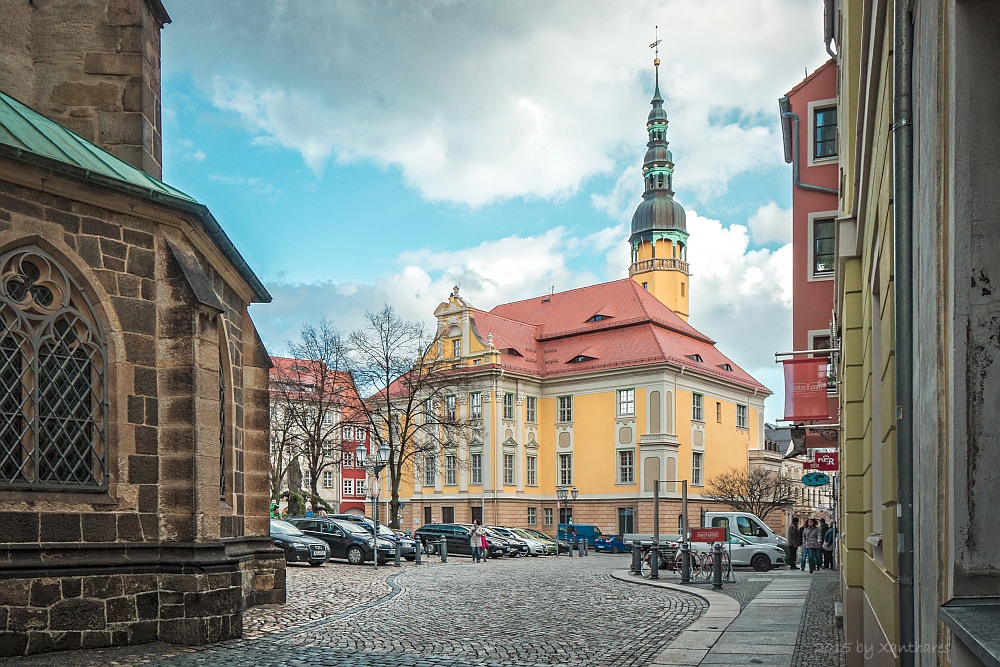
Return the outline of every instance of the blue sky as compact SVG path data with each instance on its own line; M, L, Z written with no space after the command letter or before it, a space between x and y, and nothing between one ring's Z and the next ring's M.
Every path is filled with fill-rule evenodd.
M817 0L764 0L754 3L684 0L639 3L555 2L464 3L441 0L407 3L350 1L319 3L172 0L167 6L174 21L163 30L164 179L208 204L274 296L273 304L254 306L252 313L268 349L279 354L303 324L326 316L343 329L358 327L363 312L389 301L408 317L427 321L454 282L477 307L490 308L497 303L624 276L627 270L627 223L641 194L641 162L652 81L652 26L661 25L661 87L671 119L668 137L677 162L675 188L689 215L692 324L719 341L720 349L774 390L781 390L772 354L790 341L790 169L782 162L776 99L826 60L820 35L822 3ZM773 397L766 412L772 420L781 410Z

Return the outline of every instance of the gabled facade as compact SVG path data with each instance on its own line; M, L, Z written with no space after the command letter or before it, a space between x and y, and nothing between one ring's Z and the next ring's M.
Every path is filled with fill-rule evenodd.
M697 525L706 481L732 467L746 468L749 450L764 448L763 406L771 392L718 350L714 341L688 324L687 234L683 207L673 199L673 160L666 142L667 119L657 82L647 125L649 139L643 173L646 189L632 222L630 278L500 305L484 312L461 298L458 288L435 310L443 364L462 369L468 390L454 397L459 417L474 424L474 436L422 462L402 495L406 498L402 524L413 529L426 522L483 520L489 524L533 527L553 534L560 522L596 524L605 532L652 532L652 493L657 480L672 480L662 485L662 532L678 531L680 480L689 481L691 525ZM578 490L578 499L561 507L555 499L558 487Z

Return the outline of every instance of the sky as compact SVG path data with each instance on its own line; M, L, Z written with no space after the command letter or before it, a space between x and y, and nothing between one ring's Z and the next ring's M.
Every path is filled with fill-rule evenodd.
M304 325L325 317L345 331L360 327L364 313L390 303L409 319L433 323L433 310L455 286L477 308L628 276L628 224L642 194L641 160L645 150L645 121L654 87L651 42L659 35L660 87L670 119L668 138L675 161L675 196L688 212L691 324L717 341L719 349L776 393L767 401L766 418L772 422L781 415L781 375L772 354L791 348L791 172L782 155L777 99L828 59L822 45L822 0L657 0L616 3L592 0L473 2L454 0L340 0L329 2L266 0L170 0L165 4L173 20L162 33L163 179L207 204L273 296L273 303L253 305L250 312L271 354L282 354Z

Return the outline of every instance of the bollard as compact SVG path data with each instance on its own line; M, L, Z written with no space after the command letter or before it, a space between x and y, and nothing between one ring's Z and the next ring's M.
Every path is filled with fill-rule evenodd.
M632 553L632 560L630 568L631 575L641 575L641 560L642 556L641 551L641 544L637 541L633 541L631 555Z
M442 537L439 544L441 561L443 563L447 563L447 542L446 538Z
M713 548L713 590L720 590L723 588L722 581L722 547L721 543L716 543Z
M588 540L584 540L584 555L589 556L589 542Z
M401 546L401 542L398 538L396 541L396 545L394 557L394 566L398 568L401 566L401 558L400 554Z
M691 560L690 547L689 543L686 541L681 545L682 553L681 584L690 584L691 578L690 576L691 572Z
M415 548L416 546L415 557L415 565L422 565L421 555L422 557L422 540L416 538L415 542L416 542Z
M659 546L658 542L655 538L650 549L650 578L655 580L659 578L658 572L659 564Z

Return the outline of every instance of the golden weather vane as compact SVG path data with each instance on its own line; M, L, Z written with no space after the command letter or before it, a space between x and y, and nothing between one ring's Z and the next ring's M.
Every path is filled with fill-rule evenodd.
M649 45L649 48L654 49L654 55L655 53L654 61L654 65L658 66L660 63L658 56L658 45L663 41L658 38L658 26L655 26L655 41Z

